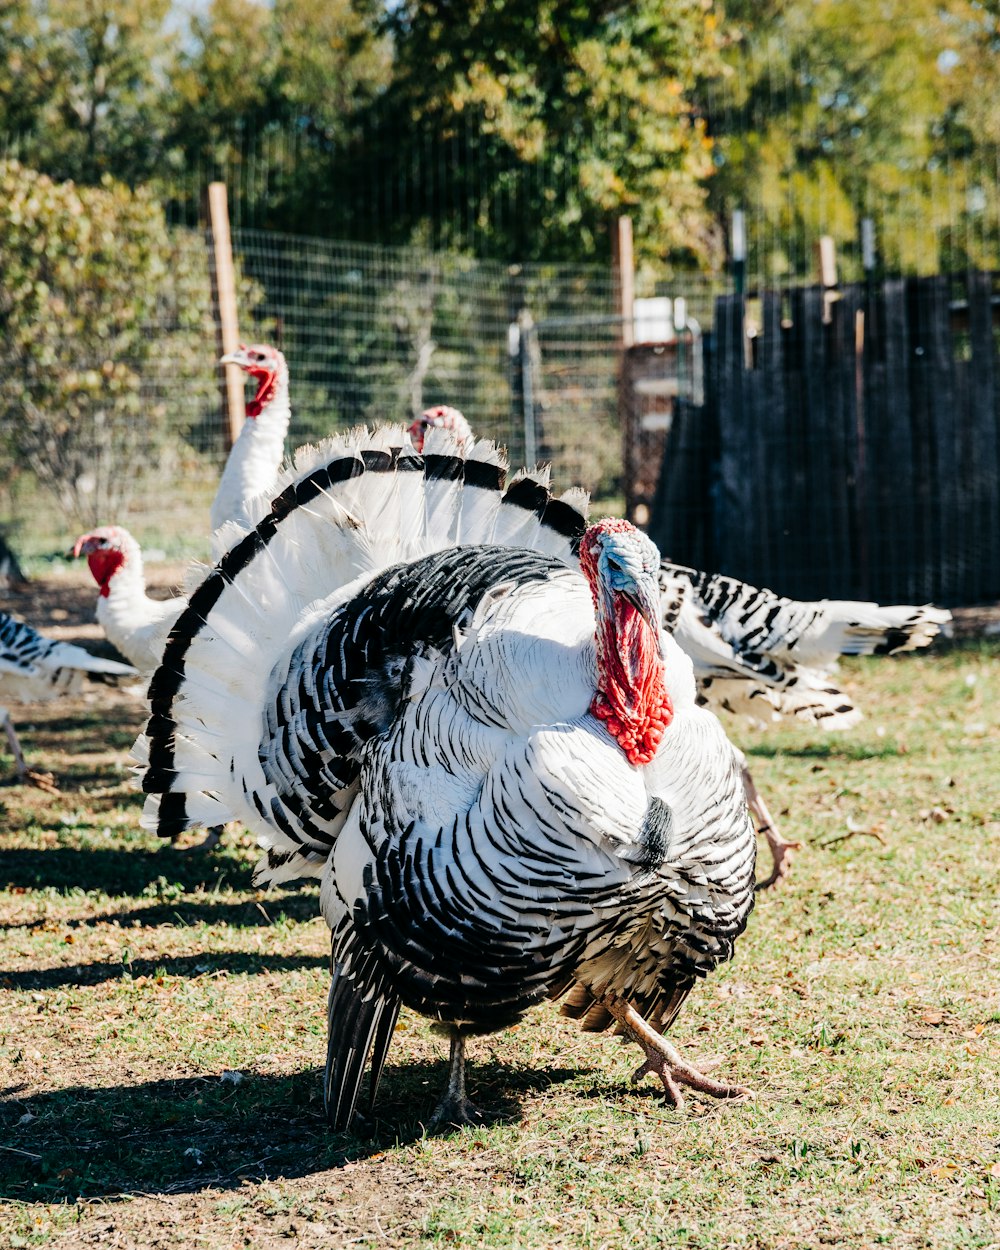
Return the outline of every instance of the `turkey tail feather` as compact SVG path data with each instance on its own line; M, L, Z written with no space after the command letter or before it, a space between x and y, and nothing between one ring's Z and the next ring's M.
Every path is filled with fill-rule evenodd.
M423 457L414 452L401 427L370 432L361 429L302 450L279 474L272 492L247 502L249 533L233 526L234 544L197 586L174 624L148 691L153 714L136 751L147 801L142 824L164 836L211 810L213 825L237 818L256 833L272 859L258 870L263 881L276 865L283 878L298 871L314 875L337 835L355 770L331 764L332 786L324 818L311 820L295 807L294 797L275 788L276 773L311 776L312 760L262 761L258 750L274 672L294 662L294 649L322 619L386 568L454 547L477 544L526 546L574 567L578 545L586 526L586 495L576 490L554 500L545 473L519 473L505 491L506 459L494 444L479 441L465 452L446 431L431 430Z
M356 1108L366 1063L372 1053L372 1074L370 1098L373 1102L400 1008L399 999L387 993L380 987L360 986L346 966L334 959L328 1005L328 1044L324 1083L324 1102L328 1121L334 1130L343 1131L349 1128Z

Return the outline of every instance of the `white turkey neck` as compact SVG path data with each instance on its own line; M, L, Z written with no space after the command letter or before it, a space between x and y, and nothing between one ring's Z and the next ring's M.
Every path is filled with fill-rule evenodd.
M273 397L263 406L257 418L247 418L228 456L210 513L212 531L240 515L242 503L270 488L274 481L283 457L285 439L290 419L289 381L287 368L283 364L278 373Z
M112 642L128 655L130 648L122 646L118 639L131 635L134 631L161 619L164 612L163 603L147 596L142 555L138 544L132 542L123 548L125 560L114 572L107 585L108 594L98 597L97 618Z

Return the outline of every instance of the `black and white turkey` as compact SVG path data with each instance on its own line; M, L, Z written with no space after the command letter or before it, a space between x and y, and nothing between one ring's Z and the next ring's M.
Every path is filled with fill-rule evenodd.
M845 730L857 724L864 715L834 678L840 655L889 655L925 647L952 621L949 611L929 605L882 606L876 603L829 600L806 602L792 600L725 575L697 571L665 560L661 566L660 580L664 603L672 605L673 619L664 623L693 662L700 702L717 712L724 710L766 725L786 716L830 730ZM771 849L772 870L757 886L765 889L787 875L791 852L800 844L785 840L755 784L745 758L740 754L749 805Z
M46 638L28 624L17 620L6 612L0 611L0 702L41 703L77 691L86 680L103 681L138 677L137 670L127 665L92 655L82 647ZM0 706L0 723L12 753L17 774L21 779L53 792L57 789L51 775L28 768L7 706Z
M715 716L697 706L690 662L660 627L657 551L626 521L587 524L581 492L554 499L542 476L517 475L506 489L503 459L492 443L460 446L445 431L431 429L420 456L400 429L350 435L301 452L269 505L257 500L257 522L189 597L150 685L152 716L135 749L147 798L143 822L165 837L193 824L239 819L257 834L265 852L256 876L260 883L319 876L322 911L331 929L332 969L325 1096L330 1122L339 1129L351 1124L369 1057L373 1099L402 1003L446 1025L453 1037L448 1089L435 1121L460 1123L472 1115L464 1093L464 1038L504 1028L542 999L564 997L565 1010L593 1031L615 1024L645 1052L640 1074L654 1071L677 1106L683 1084L721 1098L746 1092L697 1072L663 1036L696 981L730 956L752 908L755 843L735 755Z

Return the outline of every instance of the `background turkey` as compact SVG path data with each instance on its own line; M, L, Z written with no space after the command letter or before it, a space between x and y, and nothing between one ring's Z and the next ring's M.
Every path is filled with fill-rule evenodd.
M246 405L247 420L230 451L210 511L212 556L217 560L228 547L229 523L245 522L245 501L273 486L281 462L290 415L288 369L282 352L262 344L243 347L221 358L220 363L237 365L257 382L256 394ZM167 635L188 601L182 594L162 601L147 595L140 545L125 528L108 525L77 538L72 554L85 557L99 589L96 616L110 642L147 676L159 665ZM192 849L210 850L220 842L222 827L211 827L204 840Z
M210 511L213 561L226 551L224 531L219 533L228 521L245 519L243 511L244 501L270 489L273 485L284 454L284 445L290 419L289 374L285 358L276 348L263 344L241 346L237 350L220 358L221 365L237 365L257 383L256 393L245 405L246 419L230 451Z
M831 730L846 730L859 722L863 715L834 677L840 655L887 655L927 646L951 620L950 612L929 605L882 606L874 603L823 600L809 603L788 599L728 576L701 572L665 561L660 568L665 602L680 605L673 623L676 639L693 661L700 700L715 711L725 710L765 725L787 716ZM787 874L791 852L799 845L783 838L742 756L743 773L749 804L772 852L772 870L757 886L765 889Z
M5 703L9 701L31 703L47 701L79 690L85 680L112 680L139 676L135 669L119 662L94 656L81 647L46 638L29 625L18 621L7 613L0 611L0 698ZM52 775L28 768L8 708L0 705L0 724L8 741L18 777L49 791L57 791Z
M473 434L470 426L463 413L456 408L446 405L435 405L424 410L408 427L408 433L417 452L423 452L425 438L429 429L441 429L449 431L455 439L459 449L465 448L473 440Z
M449 1085L436 1122L475 1118L464 1097L464 1036L503 1028L544 997L560 997L589 1030L616 1024L642 1047L646 1063L678 1106L683 1083L720 1098L745 1092L699 1073L662 1037L697 979L728 958L752 908L755 842L732 749L714 716L696 706L690 662L659 628L658 553L645 537L621 520L585 529L582 495L553 499L542 477L520 476L503 492L504 465L493 444L474 444L464 452L440 429L428 432L426 458L416 455L402 429L345 437L300 454L269 509L258 500L259 522L192 594L150 686L152 717L136 751L144 766L145 824L167 837L194 823L241 819L267 848L257 880L274 883L305 874L322 877L321 908L331 928L333 968L325 1091L329 1117L338 1129L350 1124L370 1051L373 1097L401 1003L447 1024L453 1037Z

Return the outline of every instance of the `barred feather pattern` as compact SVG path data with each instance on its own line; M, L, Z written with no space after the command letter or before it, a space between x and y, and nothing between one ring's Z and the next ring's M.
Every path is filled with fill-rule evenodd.
M298 817L299 802L292 775L317 767L259 747L262 718L276 687L291 675L300 685L286 711L315 696L313 673L299 671L293 652L315 624L391 564L446 547L519 536L570 565L585 523L578 494L555 500L540 481L521 474L504 490L506 463L495 445L479 443L460 451L447 431L430 430L422 457L416 454L403 427L355 431L315 448L304 448L279 476L273 496L248 501L254 529L230 526L231 549L195 589L174 627L149 692L153 714L145 740L136 745L148 794L144 823L169 837L194 824L240 819L258 834L270 854L261 879L274 880L318 872L340 826L354 765L339 756L329 764L323 783L338 778L326 802ZM275 665L284 675L270 680Z
M258 833L266 852L258 879L272 882L311 871L322 879L321 906L332 931L332 974L326 1093L333 1124L349 1123L369 1056L375 1086L401 1002L472 1031L499 1029L540 999L568 993L570 1003L618 992L662 1021L674 1013L695 980L729 957L751 910L755 845L734 753L714 716L696 706L692 666L670 637L660 636L673 717L650 764L634 767L590 710L597 683L594 602L575 555L586 524L577 495L556 501L539 473L520 474L505 488L503 459L489 443L462 450L430 433L422 457L393 430L338 439L302 454L258 519L190 596L149 689L153 714L139 751L148 826L170 835L179 824L239 817Z
M0 611L0 696L11 701L24 702L42 702L79 689L85 680L108 681L137 677L139 673L131 666L92 655L83 648L47 638L26 623L17 620L6 612Z
M730 577L699 571L665 561L661 567L661 596L675 605L672 621L663 621L693 660L701 701L715 710L723 709L765 724L786 715L831 729L848 729L863 717L833 677L840 654L892 654L928 645L951 620L950 612L929 605L885 607L871 603L826 600L807 603L785 598Z

